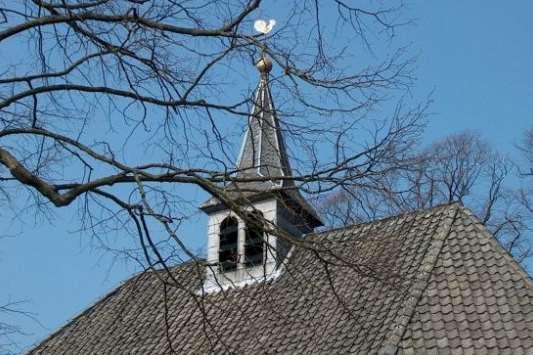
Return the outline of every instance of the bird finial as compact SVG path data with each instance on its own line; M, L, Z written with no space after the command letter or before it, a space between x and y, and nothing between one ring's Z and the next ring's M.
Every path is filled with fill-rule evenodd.
M273 19L267 20L259 19L254 22L254 29L258 32L263 34L267 34L268 33L272 30L276 23L277 22Z
M267 20L259 19L254 22L254 29L258 32L264 34L264 42L266 39L266 34L271 32L276 23L274 19ZM268 57L265 52L264 48L266 48L266 44L265 44L262 52L261 57L256 63L256 67L260 72L262 74L267 74L271 71L272 67L272 61Z

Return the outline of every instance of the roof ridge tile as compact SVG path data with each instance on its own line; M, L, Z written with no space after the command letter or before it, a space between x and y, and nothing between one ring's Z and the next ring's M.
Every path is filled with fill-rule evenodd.
M420 301L428 283L429 279L445 241L452 230L453 225L458 213L458 209L453 207L457 204L449 204L430 209L430 211L434 211L442 207L451 207L448 210L444 209L441 213L445 214L445 219L446 223L441 223L435 236L429 246L419 268L420 271L417 276L417 279L411 287L413 291L407 301L403 308L403 314L393 318L395 323L393 333L381 348L378 353L380 355L391 355L397 353L399 344L402 339L408 325L411 320L417 305ZM423 217L430 217L430 213L426 213ZM420 214L427 212L423 211Z

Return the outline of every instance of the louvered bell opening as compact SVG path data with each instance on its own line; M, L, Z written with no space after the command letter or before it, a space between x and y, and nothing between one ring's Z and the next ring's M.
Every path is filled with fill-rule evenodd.
M265 247L264 232L260 218L255 217L251 217L253 223L249 223L246 229L245 242L245 266L253 266L262 265L264 262L264 251Z
M219 259L219 270L222 272L232 271L237 268L238 260L238 221L232 217L228 217L221 223L220 230Z

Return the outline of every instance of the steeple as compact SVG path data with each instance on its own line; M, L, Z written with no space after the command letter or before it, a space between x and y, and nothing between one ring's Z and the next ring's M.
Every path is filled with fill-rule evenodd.
M254 96L253 107L247 123L247 129L241 147L236 166L235 178L261 179L258 181L233 183L227 186L226 191L230 197L243 202L252 202L275 196L282 199L292 211L297 216L308 231L322 225L322 223L314 210L303 198L292 180L286 178L292 177L292 171L290 166L287 152L279 122L273 102L269 86L269 74L272 68L272 61L264 55L256 64L260 77L259 83ZM207 212L225 208L217 199L212 198L202 205L202 209Z
M254 97L252 110L247 122L247 127L236 166L235 179L247 179L252 181L235 181L227 185L224 190L228 198L246 212L259 214L262 218L257 219L253 216L250 220L267 221L285 233L298 238L323 224L312 207L305 201L291 177L293 176L282 132L269 88L269 74L272 68L272 62L265 55L255 64L261 76ZM274 275L290 250L292 244L286 239L269 234L257 223L251 223L246 219L241 218L242 212L237 214L216 198L212 197L200 207L209 216L207 260L210 265L204 286L208 289L214 289L265 278Z
M271 61L267 58L263 56L256 64L261 76L253 104L253 109L248 121L248 128L242 144L241 150L237 164L237 176L248 177L254 176L269 177L277 177L290 176L290 167L288 161L287 155L278 121L273 104L268 84L268 75L272 67ZM281 187L285 184L284 180L280 180L276 183L273 179L270 183Z

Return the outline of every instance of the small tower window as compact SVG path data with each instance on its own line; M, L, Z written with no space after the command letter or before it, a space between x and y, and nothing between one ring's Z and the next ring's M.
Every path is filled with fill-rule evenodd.
M264 229L262 221L262 214L259 212L249 215L249 220L247 224L246 232L245 237L245 264L248 266L254 266L263 264L264 258Z
M219 238L220 236L219 257L219 267L222 272L231 271L237 269L238 257L238 220L232 217L227 217L222 222L220 226L220 231Z

